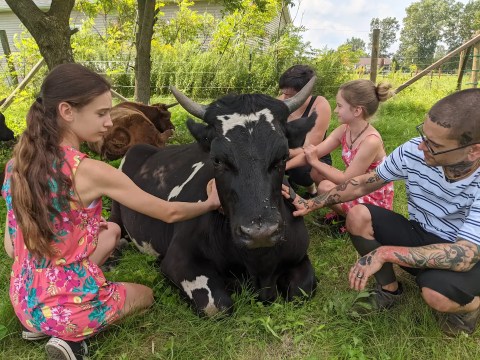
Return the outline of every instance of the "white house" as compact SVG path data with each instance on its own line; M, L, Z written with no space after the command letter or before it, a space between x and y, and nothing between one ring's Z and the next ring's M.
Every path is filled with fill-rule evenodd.
M19 34L25 30L20 21L12 11L4 0L0 0L0 30L5 30L11 50L15 51L13 39L15 34ZM220 1L216 2L205 0L196 0L191 10L201 13L211 13L217 18L221 18L224 7ZM271 35L279 29L292 22L288 7L284 6L275 19L267 25L266 29ZM172 18L179 8L174 1L165 1L166 5L161 10L164 14L164 19ZM116 15L111 15L106 19L102 16L98 17L95 22L95 29L102 33L106 26L106 21L112 20ZM84 18L83 14L76 11L72 11L71 18L71 22L72 26L80 26ZM40 9L47 11L51 5L51 0L35 0L35 2ZM4 55L3 48L0 47L0 56Z

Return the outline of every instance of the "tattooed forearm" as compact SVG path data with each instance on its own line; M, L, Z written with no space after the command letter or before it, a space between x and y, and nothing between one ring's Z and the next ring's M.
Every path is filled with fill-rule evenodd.
M320 194L312 200L313 202L313 208L317 208L336 204L352 200L376 190L386 183L375 173L369 173L352 178L343 183L338 185L330 191Z
M395 263L404 266L418 268L428 268L443 269L455 271L469 271L480 259L480 246L465 240L460 239L453 243L434 244L426 246L410 248L404 247L394 247L386 246L382 248L382 252L386 261Z
M337 191L345 191L345 189L349 186L347 185L358 186L359 184L359 182L355 179L357 178L352 178L343 183L336 186L335 189Z
M386 184L387 182L382 179L377 173L373 173L372 176L367 179L365 183L368 184L372 184L377 182L381 182L382 184Z

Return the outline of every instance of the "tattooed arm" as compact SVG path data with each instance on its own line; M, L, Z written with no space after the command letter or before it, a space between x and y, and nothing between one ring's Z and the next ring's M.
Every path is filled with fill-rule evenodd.
M338 185L330 191L323 193L312 199L306 200L298 196L294 199L293 203L297 210L293 212L293 216L303 216L313 210L327 206L352 200L372 192L384 186L387 182L380 178L376 172L372 172L352 178L345 182ZM283 189L283 195L287 198L289 198L289 192Z
M454 243L445 243L416 247L382 246L376 249L359 259L355 265L351 268L349 278L351 287L361 291L365 286L369 277L379 271L384 263L392 263L407 267L418 268L425 268L442 269L460 272L465 272L470 270L480 259L480 246L469 241L460 238ZM357 277L357 273L364 274L361 278Z
M428 268L443 269L462 272L469 271L480 259L480 246L469 241L460 238L454 243L448 243L436 244L419 247L410 248L404 247L384 246L379 249L378 253L385 262L391 262L403 266L418 268Z

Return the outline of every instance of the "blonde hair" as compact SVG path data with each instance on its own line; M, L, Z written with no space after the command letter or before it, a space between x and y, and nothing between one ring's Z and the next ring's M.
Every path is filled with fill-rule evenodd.
M362 107L364 116L366 119L374 115L378 108L380 103L385 101L394 95L391 84L384 82L375 85L372 81L364 79L359 79L344 83L340 86L339 91L344 99L349 105L354 107L358 106Z

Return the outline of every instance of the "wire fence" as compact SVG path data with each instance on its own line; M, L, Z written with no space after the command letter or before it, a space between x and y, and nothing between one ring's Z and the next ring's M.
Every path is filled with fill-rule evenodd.
M134 64L131 59L111 60L86 60L76 60L85 65L110 78L116 78L123 77L121 82L112 81L112 87L121 94L133 94L134 84ZM190 61L163 61L161 73L164 78L172 79L179 82L183 79L190 79L198 77L207 78L212 78L216 75L216 71L195 70L187 71L183 70ZM248 85L237 87L226 85L204 83L204 84L195 84L194 88L205 92L215 90L222 92L232 92L243 93L252 92L258 90L255 85ZM9 88L13 88L16 84L9 67L4 57L0 57L0 96L0 100L8 94L1 94ZM406 80L416 75L421 69L405 71L396 70L394 73L389 67L379 69L377 77L377 81L388 80L392 80L392 77L396 77L398 81ZM458 75L458 61L452 60L445 63L438 69L432 71L428 76L439 79ZM15 64L16 76L20 82L32 68L32 59L25 59L25 61ZM151 84L151 89L152 93L167 93L170 83L160 84ZM363 68L352 69L349 73L350 77L364 77L370 73ZM463 84L471 84L470 79L472 76L472 69L465 69ZM336 70L324 70L319 76L321 80L322 75L328 78L328 75L336 72ZM338 85L332 85L324 84L323 88L330 89L336 89ZM239 67L249 65L240 63ZM182 68L178 70L170 70L176 68ZM474 56L470 55L470 61ZM153 68L153 72L158 71Z

